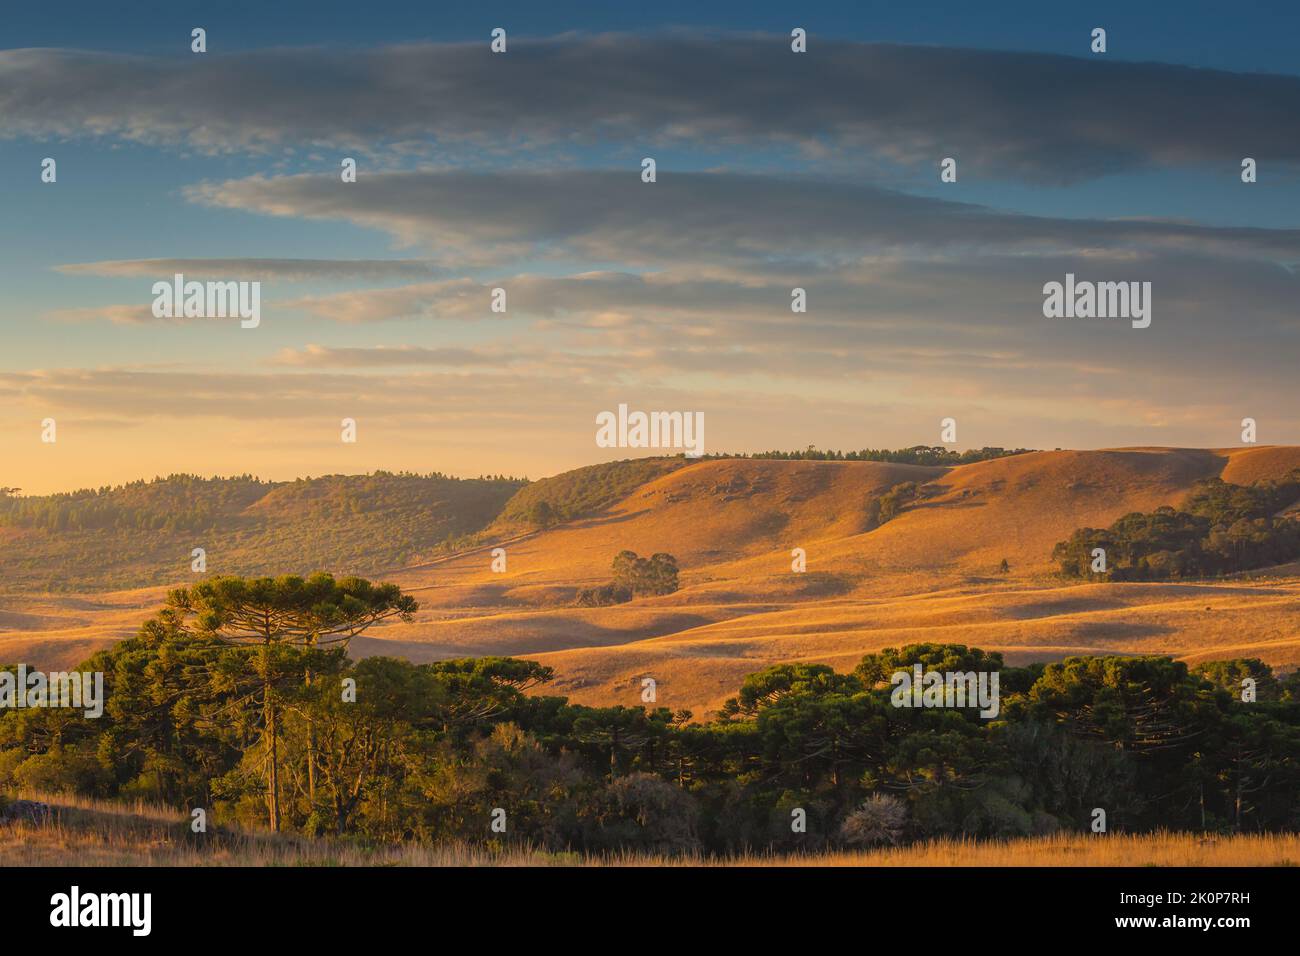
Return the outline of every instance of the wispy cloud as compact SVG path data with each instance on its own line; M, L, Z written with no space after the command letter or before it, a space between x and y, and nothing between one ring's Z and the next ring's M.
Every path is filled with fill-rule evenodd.
M432 347L409 345L358 347L332 347L310 344L302 349L285 348L266 363L273 366L308 368L373 368L397 366L482 367L507 367L537 357L539 353L531 349Z
M844 263L870 254L1005 251L1024 253L1159 248L1300 261L1300 230L1218 227L1160 220L1100 220L1022 215L852 183L747 174L660 171L658 183L643 184L636 169L535 172L414 171L377 174L347 189L320 175L262 176L194 186L187 193L193 201L215 207L314 220L340 220L386 232L402 243L427 247L447 262L494 263L524 256L566 256L639 265L706 261L719 264L760 263L778 268L793 262Z
M114 260L64 264L54 267L63 274L104 277L141 277L165 281L178 272L194 279L229 279L293 281L367 279L411 279L431 276L438 270L431 261L418 259L360 260L250 258L156 258L152 259Z
M152 314L151 299L138 304L115 304L49 310L42 314L44 318L54 322L65 323L77 323L103 321L119 325L138 325L163 322L177 324L195 320L172 318L159 319Z

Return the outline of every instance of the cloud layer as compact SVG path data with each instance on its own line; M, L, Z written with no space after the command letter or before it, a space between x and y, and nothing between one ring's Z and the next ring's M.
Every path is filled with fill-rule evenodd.
M375 151L388 144L507 150L608 141L773 144L812 150L865 149L902 162L933 164L950 155L984 174L1060 184L1143 167L1213 164L1235 169L1243 155L1283 164L1300 163L1300 130L1284 118L1300 114L1300 78L1081 57L848 42L812 35L807 54L792 54L787 36L672 32L647 35L568 35L539 39L513 37L506 55L491 54L486 43L415 44L365 50L290 49L164 58L33 48L0 52L0 130L9 137L107 136L177 147L233 151L316 145Z

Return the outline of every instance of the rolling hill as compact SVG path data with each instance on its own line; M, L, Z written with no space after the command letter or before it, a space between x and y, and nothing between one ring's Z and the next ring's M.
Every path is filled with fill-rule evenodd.
M702 712L718 706L746 674L778 661L804 658L849 668L866 652L914 641L953 641L1002 651L1014 663L1099 651L1170 654L1193 661L1228 656L1258 657L1285 670L1300 665L1300 565L1199 582L1081 583L1058 577L1051 548L1082 526L1105 527L1125 513L1181 503L1199 480L1216 476L1238 483L1281 477L1300 464L1300 447L1216 450L1146 448L1028 453L950 467L852 461L646 459L595 466L514 488L434 479L428 487L387 488L393 507L352 513L344 489L351 479L321 479L272 487L250 503L233 502L221 531L247 551L247 565L223 562L220 549L209 550L209 573L331 570L380 576L409 590L422 604L414 622L386 624L353 644L354 654L387 653L419 660L478 654L528 655L557 669L550 690L586 703L640 703L641 677L655 677L659 704ZM77 553L52 530L31 545L31 529L8 529L1 569L0 658L74 664L90 648L130 633L188 573L158 570L149 587L108 591L83 578L77 594L51 594L38 587L31 568ZM577 590L609 582L612 558L621 550L673 553L681 569L680 591L610 607L575 608ZM867 503L903 483L914 483L918 497L896 517L878 526ZM539 529L529 519L541 499L559 506L560 523ZM459 534L466 546L444 555L433 544ZM116 531L122 549L147 547L130 532ZM806 551L807 572L790 570L794 548ZM506 549L506 571L492 570L494 546ZM239 522L263 522L254 535Z

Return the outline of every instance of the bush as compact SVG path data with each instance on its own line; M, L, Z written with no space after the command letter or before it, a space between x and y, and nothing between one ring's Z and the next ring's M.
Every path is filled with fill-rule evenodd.
M112 782L112 775L92 754L76 749L54 745L47 753L30 755L12 770L12 782L18 789L52 793L83 793L98 794L108 792Z
M633 849L654 853L677 854L699 851L700 845L697 832L698 807L695 800L685 791L653 774L638 772L614 779L604 789L582 815L586 846L595 849Z
M882 525L896 517L903 511L905 507L917 498L918 488L916 482L908 481L894 486L886 493L868 502L867 509L868 520L873 526Z
M632 600L633 595L630 589L612 583L596 587L579 589L574 604L579 607L602 607L625 603Z
M907 806L901 799L890 795L874 794L845 818L840 829L840 838L845 844L853 846L894 846L900 843L907 824Z
M528 521L533 527L543 530L551 528L561 520L561 514L547 501L542 499L533 502L528 511Z

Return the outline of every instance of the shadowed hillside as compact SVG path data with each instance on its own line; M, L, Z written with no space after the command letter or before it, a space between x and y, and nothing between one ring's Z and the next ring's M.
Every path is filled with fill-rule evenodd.
M505 478L460 480L443 476L381 473L359 476L329 476L284 483L262 482L249 476L226 479L179 475L118 487L36 497L0 496L0 577L6 589L62 591L144 586L178 579L189 571L192 549L202 547L212 563L231 573L266 574L305 572L325 566L360 575L391 568L485 527L524 482Z

